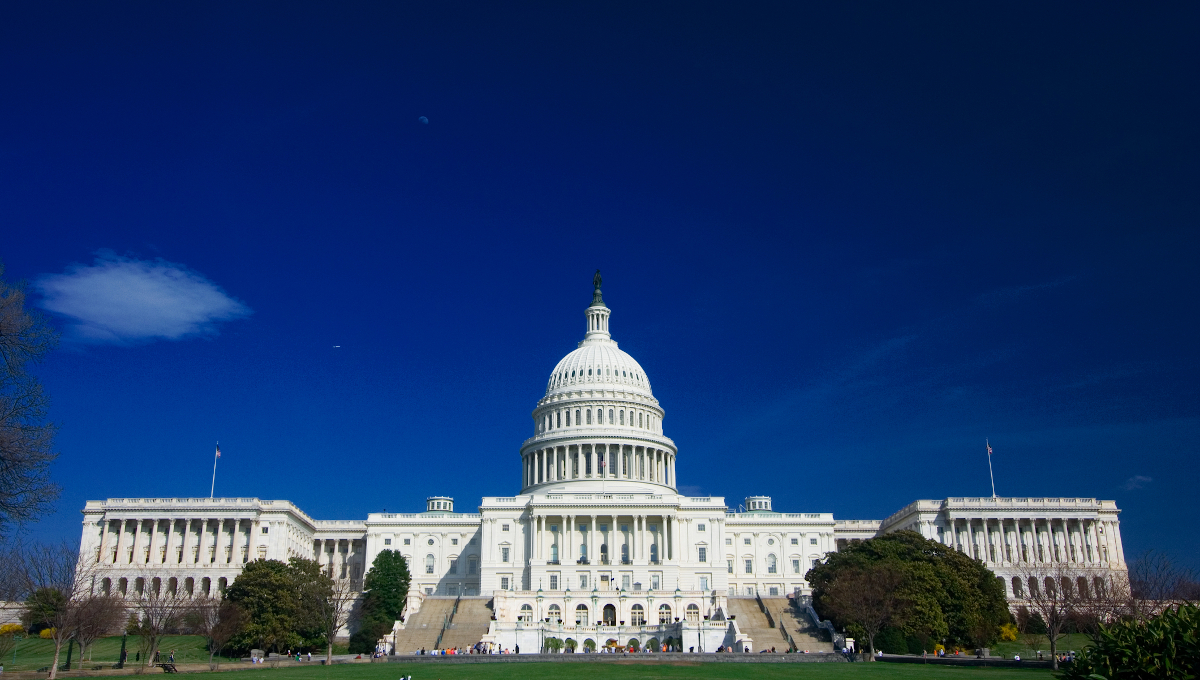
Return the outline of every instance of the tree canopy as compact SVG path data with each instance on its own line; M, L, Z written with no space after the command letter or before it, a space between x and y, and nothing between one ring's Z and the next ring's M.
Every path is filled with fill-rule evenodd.
M996 639L1000 625L1010 622L1004 588L995 575L980 562L943 544L925 539L916 532L901 531L849 545L843 550L830 554L807 573L806 578L813 588L814 609L831 618L837 626L855 630L859 628L852 622L840 619L827 602L834 582L843 575L848 576L882 564L891 566L904 575L900 593L906 604L901 630L908 635L929 640L941 640L978 646L985 645Z
M365 653L373 651L377 640L387 634L403 613L411 578L406 561L399 552L392 550L383 550L375 558L364 580L365 594L362 609L361 626L351 638L349 651L353 653Z
M314 616L311 601L323 584L319 566L315 561L301 558L291 558L287 564L276 560L256 560L248 563L226 591L225 598L235 603L244 614L244 623L239 632L231 637L228 644L230 648L244 651L255 647L278 651L320 646L324 641L324 635L320 621Z
M37 363L56 345L58 336L42 317L25 311L25 289L19 285L10 285L0 278L0 534L15 524L34 519L52 509L60 488L49 480L50 466L57 454L53 452L54 425L46 421L49 401L38 379L27 371L27 364ZM0 277L4 270L0 264Z

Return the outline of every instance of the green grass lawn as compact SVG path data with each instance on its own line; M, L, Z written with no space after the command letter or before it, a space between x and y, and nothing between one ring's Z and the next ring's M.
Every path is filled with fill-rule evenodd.
M991 649L992 653L1010 658L1015 654L1019 654L1024 659L1033 659L1035 650L1041 650L1048 655L1049 649L1049 641L1043 636L1033 647L1027 646L1023 641L1011 642L998 642ZM1057 641L1057 649L1060 653L1073 650L1077 652L1089 646L1091 642L1086 634L1078 634L1065 635Z
M692 679L717 680L830 680L858 678L960 680L1050 680L1054 676L1047 670L946 667L884 663L813 663L791 664L692 663L602 662L598 663L545 663L417 664L393 663L356 664L242 671L221 674L221 680L260 680L262 672L269 672L274 680L393 680L410 674L415 680L560 680L564 678L585 677L589 680L688 680Z
M16 664L11 653L1 662L6 671L21 670L34 670L48 665L52 662L54 650L53 641L34 637L20 640L16 645ZM167 636L162 643L162 655L164 659L173 648L177 663L196 663L207 662L208 656L205 639L199 636ZM100 664L109 666L118 660L122 637L116 636L98 640L89 651L84 664L85 670ZM138 650L138 640L136 636L130 636L127 641L128 659L132 663ZM72 669L78 668L79 648L76 644L72 656ZM67 650L64 645L59 663L65 663Z

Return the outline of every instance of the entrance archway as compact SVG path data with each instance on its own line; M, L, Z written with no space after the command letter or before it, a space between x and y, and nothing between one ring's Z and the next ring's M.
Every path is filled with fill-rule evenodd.
M603 609L602 619L605 625L616 625L616 612L615 607L611 604L606 604Z

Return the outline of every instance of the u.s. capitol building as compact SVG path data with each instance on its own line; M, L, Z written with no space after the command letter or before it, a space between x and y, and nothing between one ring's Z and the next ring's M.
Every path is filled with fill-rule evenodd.
M664 430L665 413L642 366L609 336L610 310L603 301L597 278L584 339L554 367L533 412L533 435L519 446L521 489L517 495L484 497L474 513L455 512L452 497L431 496L423 513L370 513L365 520L315 520L289 501L248 498L116 498L85 503L81 559L97 561L95 588L135 599L151 587L185 595L217 594L253 559L317 559L332 575L358 584L379 550L397 550L407 558L412 576L408 614L441 597L476 597L487 604L495 618L475 640L534 652L545 634L606 641L683 639L684 646L710 650L739 634L725 619L738 598L804 596L810 592L804 576L815 561L847 543L906 528L969 553L994 571L1014 598L1013 580L1027 562L1067 562L1096 573L1125 569L1116 503L1088 498L954 498L915 501L884 520L841 520L826 512L779 512L767 496L749 497L738 507L717 496L690 497L677 492L677 447Z

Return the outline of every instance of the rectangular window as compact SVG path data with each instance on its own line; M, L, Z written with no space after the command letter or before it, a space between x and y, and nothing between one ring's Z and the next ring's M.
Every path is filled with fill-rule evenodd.
M557 427L561 427L562 425L562 419L561 412L559 412L556 419L557 423Z
M792 560L794 573L799 573L801 572L800 568L801 560L797 559Z
M817 545L818 543L818 539L814 537L810 539L810 545Z
M451 545L458 545L458 538L452 538L451 541Z
M799 539L797 538L791 538L791 545L798 545L799 541Z
M631 586L631 575L627 574L622 574L622 588L625 590L629 590Z
M623 532L627 532L628 530L628 525L620 525L620 531Z
M698 547L698 561L703 563L707 561L706 547Z
M506 532L510 530L509 528L509 524L502 524L502 531L504 531Z
M700 582L700 590L705 591L709 590L709 578L706 576L701 576L699 580Z
M405 546L411 545L411 539L409 538L404 538L403 541L403 545L407 545Z
M725 544L728 545L732 545L732 538L727 538L729 537L725 538Z
M702 532L706 531L706 525L703 523L699 523L698 526L698 531Z
M744 538L744 545L751 545L751 538L747 537L748 538Z
M551 574L549 577L550 590L558 590L558 575Z
M727 561L727 572L731 574L734 573L734 568L733 566L734 562L732 559L728 560Z
M745 559L744 563L745 569L745 573L749 574L753 573L753 563L752 559Z
M384 545L389 546L391 545L392 539L388 538L385 538L384 541Z
M651 590L659 590L661 585L660 576L658 575L651 575Z
M501 547L501 561L506 563L509 562L509 547Z
M769 595L773 597L777 597L779 594L779 590L777 586L771 586L773 587L769 587Z
M425 594L428 595L432 595L434 589L430 587L426 587L425 590Z
M509 577L501 577L500 582L500 586L501 590L509 590ZM427 591L428 593L428 588Z
M449 573L457 573L458 569L457 568L457 559L451 559L449 566Z
M588 586L588 574L579 574L580 588L585 590Z
M606 524L600 524L598 529L602 532L607 532L608 530L608 525Z
M268 534L269 532L269 528L265 526L263 527L262 528L262 534Z

